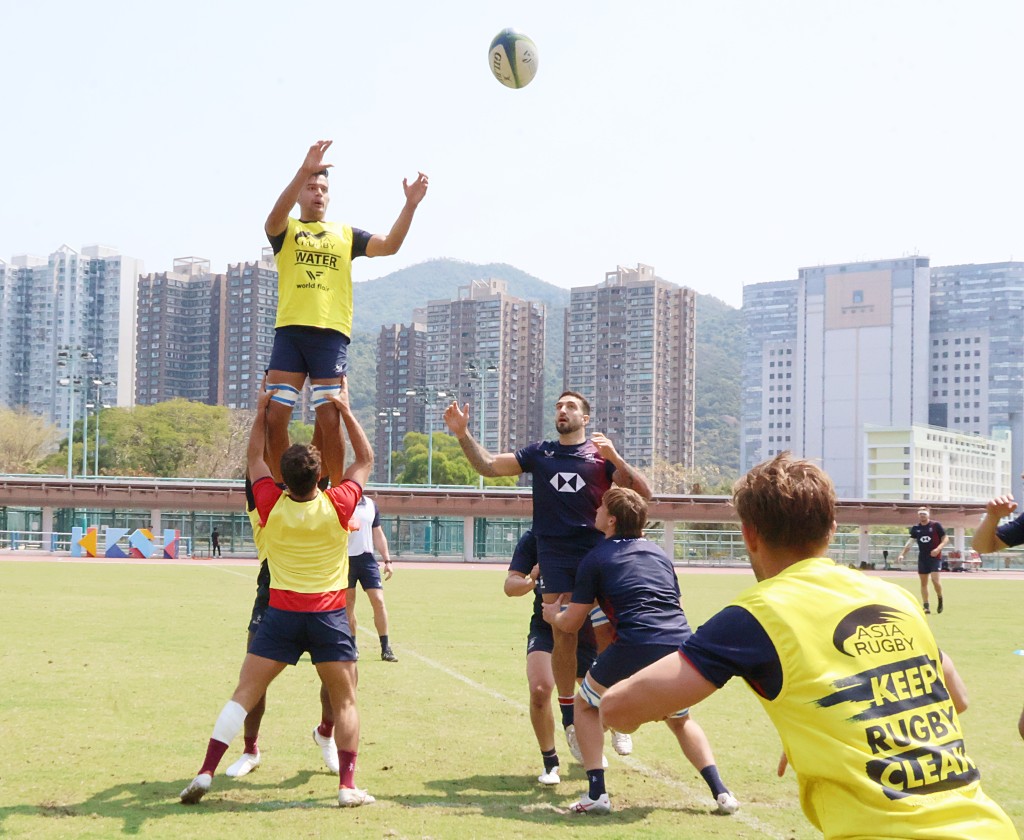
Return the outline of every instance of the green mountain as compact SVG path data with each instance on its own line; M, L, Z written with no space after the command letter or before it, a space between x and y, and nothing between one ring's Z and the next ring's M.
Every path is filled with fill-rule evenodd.
M479 279L505 279L510 294L547 303L546 359L544 389L546 403L553 404L562 386L564 313L570 299L569 291L544 281L510 265L498 263L478 264L440 258L411 266L378 278L354 284L354 326L350 362L350 388L353 406L363 422L372 421L375 413L375 364L376 342L381 325L410 322L414 308L425 307L430 300L455 298L459 288ZM696 458L697 466L716 466L726 473L736 473L739 463L740 357L742 330L740 311L711 296L697 294L697 359L695 424Z

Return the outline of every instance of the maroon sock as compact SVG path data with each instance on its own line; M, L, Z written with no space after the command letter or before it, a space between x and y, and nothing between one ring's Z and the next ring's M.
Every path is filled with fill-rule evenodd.
M205 759L199 773L204 774L214 775L218 764L228 748L228 744L211 738L209 741Z
M329 738L332 737L334 728L334 721L332 720L323 719L321 723L318 727L318 731L321 736L325 738Z
M340 768L340 787L355 788L354 777L357 753L339 749L338 752Z
M258 735L252 737L244 736L244 753L252 755L258 755L259 751L257 745Z

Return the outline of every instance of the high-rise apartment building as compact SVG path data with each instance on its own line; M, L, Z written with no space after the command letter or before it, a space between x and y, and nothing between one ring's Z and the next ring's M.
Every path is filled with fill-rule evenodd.
M508 294L506 281L497 279L479 280L460 288L457 299L430 301L427 310L426 360L425 385L432 393L457 391L460 397L472 404L472 433L492 452L512 451L542 436L544 416L543 391L545 312L544 304L524 300ZM431 413L425 425L436 430L442 428L439 407L432 399L427 406Z
M269 364L273 344L278 295L278 275L270 247L264 248L260 261L233 264L228 266L226 278L227 284L221 327L224 335L223 348L223 363L219 369L218 402L230 408L255 409L259 384ZM308 400L304 397L294 412L294 418L313 422L308 410Z
M915 256L898 259L801 268L794 283L758 284L745 290L744 304L750 329L744 374L745 384L761 381L762 394L744 401L742 453L745 467L787 448L802 457L819 460L832 478L841 497L864 496L864 427L904 427L928 422L929 259ZM758 316L756 308L769 300L776 309ZM795 334L786 332L785 321L795 317ZM768 333L754 333L758 317Z
M138 301L136 400L138 404L151 405L177 397L213 405L218 403L218 374L222 352L221 314L225 287L225 275L211 273L209 260L195 257L175 258L173 271L148 274L139 277Z
M139 361L137 389L139 403L152 404L178 397L235 409L254 409L258 387L269 361L273 343L277 295L277 272L267 248L261 260L229 265L225 274L211 273L209 260L193 257L175 259L173 271L140 277L138 332Z
M377 347L376 394L376 414L374 438L375 461L374 481L388 482L389 452L401 449L405 434L409 431L423 429L425 425L425 402L408 395L407 391L426 386L426 314L424 310L416 310L411 324L382 325L378 338Z
M0 270L0 307L3 315L0 342L0 396L10 407L19 407L42 416L66 431L71 421L82 417L88 400L98 399L104 404L127 406L134 405L135 361L136 284L142 263L105 246L86 246L80 252L63 245L45 259L26 256L15 257Z
M641 264L635 269L621 267L606 273L604 283L571 289L571 300L565 316L565 361L564 388L582 393L591 402L591 429L606 433L626 460L639 466L649 466L656 457L691 468L694 463L695 350L696 292L656 277L654 268Z

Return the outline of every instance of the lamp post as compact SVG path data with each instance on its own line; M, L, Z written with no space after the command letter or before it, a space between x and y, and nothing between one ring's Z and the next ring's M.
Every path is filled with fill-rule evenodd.
M432 410L437 401L456 396L454 392L447 389L442 390L423 386L407 389L406 396L415 397L424 404L425 408L428 442L428 467L427 486L433 486L432 473L433 436L433 415Z
M470 360L466 366L466 371L472 379L479 381L479 412L480 416L479 437L480 445L486 449L484 440L486 424L486 400L487 396L486 387L487 374L498 372L498 366L493 360L487 359ZM479 488L484 489L484 478L482 473L479 477Z
M400 412L397 408L391 407L383 407L378 411L378 416L384 419L387 428L388 438L387 477L387 482L390 486L392 482L392 465L393 443L393 428L394 418L400 417Z
M57 368L67 368L67 375L57 380L58 385L69 387L68 439L67 478L73 478L73 437L75 417L75 392L77 387L83 384L82 378L76 374L77 362L82 361L87 363L94 361L96 357L89 351L78 346L62 345L57 350Z
M96 390L96 394L94 402L95 408L95 415L94 419L95 431L94 454L94 476L98 477L99 473L100 419L100 414L102 409L109 406L104 405L102 401L101 388L114 385L114 380L93 378L92 383Z

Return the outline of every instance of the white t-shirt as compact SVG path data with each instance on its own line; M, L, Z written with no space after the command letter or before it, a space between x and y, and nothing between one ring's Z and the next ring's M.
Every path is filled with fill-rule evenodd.
M348 553L350 557L356 556L367 553L373 554L372 528L380 525L379 514L374 502L366 497L362 496L354 511L352 518L359 522L359 530L350 532L348 536Z

